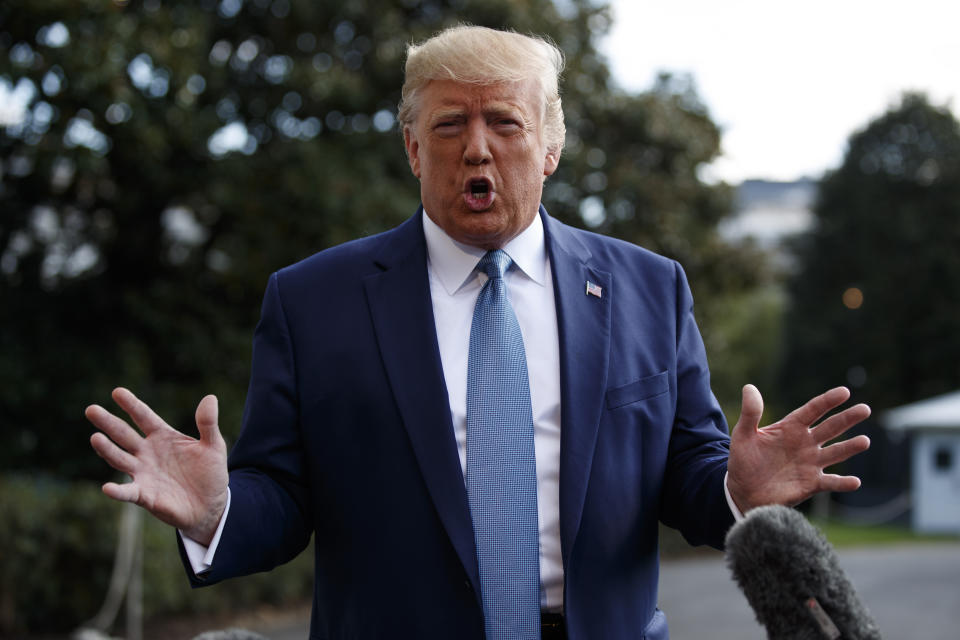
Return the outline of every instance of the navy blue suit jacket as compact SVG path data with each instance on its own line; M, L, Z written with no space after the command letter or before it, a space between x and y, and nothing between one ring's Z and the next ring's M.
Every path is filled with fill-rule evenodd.
M477 562L468 501L457 452L433 317L420 212L396 229L329 249L271 275L254 341L252 372L242 432L230 456L232 502L214 565L200 585L271 568L298 555L314 536L316 573L311 638L483 638ZM720 546L733 519L722 492L729 443L725 421L710 388L705 351L693 317L691 293L679 264L630 244L562 225L541 209L554 285L559 328L561 399L560 520L565 583L564 606L570 639L667 638L665 617L657 610L658 520L681 530L690 543ZM587 280L602 287L602 298L586 294Z

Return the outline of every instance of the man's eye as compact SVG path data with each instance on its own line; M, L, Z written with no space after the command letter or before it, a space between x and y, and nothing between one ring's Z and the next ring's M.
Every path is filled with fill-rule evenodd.
M442 134L447 134L451 133L456 132L459 125L458 121L440 121L434 125L434 129L437 133Z
M511 118L502 118L494 121L493 125L495 128L505 132L511 132L516 130L521 127L520 123L518 120Z

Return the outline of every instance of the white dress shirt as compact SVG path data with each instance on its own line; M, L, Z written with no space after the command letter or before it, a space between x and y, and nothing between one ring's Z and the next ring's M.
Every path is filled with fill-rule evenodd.
M551 269L547 256L542 222L538 214L531 225L502 248L512 258L514 266L504 275L509 297L522 333L527 364L534 425L540 553L541 608L559 612L563 601L563 572L560 541L559 510L560 423L560 378L558 329ZM425 214L423 223L428 253L428 271L439 349L462 471L466 474L466 403L469 342L474 306L487 276L474 269L486 250L456 242Z

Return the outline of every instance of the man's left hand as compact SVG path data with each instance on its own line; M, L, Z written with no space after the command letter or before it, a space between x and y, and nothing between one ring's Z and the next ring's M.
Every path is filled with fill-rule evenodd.
M864 404L855 405L820 421L823 416L849 399L851 391L841 386L814 398L779 421L766 427L758 428L764 407L761 393L752 385L746 385L743 390L741 416L732 432L727 484L731 496L740 510L745 513L754 507L771 504L793 506L822 491L853 491L860 487L860 478L824 473L824 469L864 451L870 446L870 439L864 435L824 446L870 415L870 408Z

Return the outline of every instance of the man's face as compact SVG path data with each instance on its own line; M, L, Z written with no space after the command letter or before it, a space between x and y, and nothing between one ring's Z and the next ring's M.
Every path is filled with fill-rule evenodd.
M559 158L559 150L548 151L542 136L543 114L541 91L534 80L484 86L461 83L449 80L436 80L428 83L421 91L419 108L415 121L404 129L404 139L412 172L421 181L421 197L425 210L432 220L456 241L487 249L500 248L527 227L538 212L544 178L555 171Z

